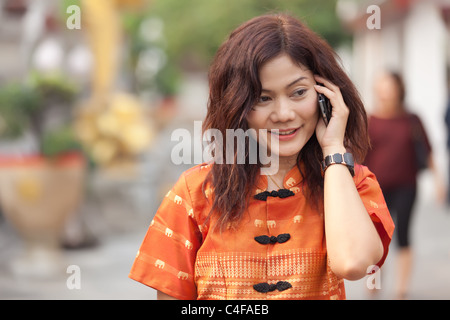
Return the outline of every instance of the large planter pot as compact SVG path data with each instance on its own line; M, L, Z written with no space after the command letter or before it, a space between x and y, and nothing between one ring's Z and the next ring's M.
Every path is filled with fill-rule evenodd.
M82 199L86 166L84 158L79 153L69 153L50 160L40 156L0 156L0 203L4 216L16 230L24 242L24 249L23 254L12 262L13 272L20 274L41 275L51 275L55 272L62 270L60 244L61 235L68 217L75 212Z

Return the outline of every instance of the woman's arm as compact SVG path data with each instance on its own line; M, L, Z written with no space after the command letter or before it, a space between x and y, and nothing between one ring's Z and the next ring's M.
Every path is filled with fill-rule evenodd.
M434 178L436 199L438 203L438 204L442 205L446 203L447 197L447 188L442 178L442 174L441 174L436 165L431 151L428 157L428 167L432 173Z
M368 267L377 263L381 258L384 252L383 245L374 225L361 199L357 190L353 179L347 167L343 165L332 165L325 171L324 192L325 230L328 256L330 261L330 266L334 273L339 276L349 280L358 280L366 275Z
M324 207L325 231L328 255L331 269L336 275L349 280L356 280L366 276L368 267L377 263L381 258L384 250L381 239L362 201L356 188L355 183L346 165L336 164L328 167L324 175ZM316 135L325 156L337 153L345 153L344 139L349 111L343 99L339 88L324 78L316 76L316 80L326 86L316 86L316 90L327 97L332 105L332 117L327 127L320 119L316 129Z

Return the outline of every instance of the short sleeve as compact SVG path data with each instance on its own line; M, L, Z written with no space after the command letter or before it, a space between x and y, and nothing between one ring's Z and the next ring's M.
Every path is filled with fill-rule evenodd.
M383 256L377 264L378 268L382 266L387 256L389 249L389 245L391 241L394 230L394 224L387 206L381 189L375 176L367 167L358 165L355 168L355 182L358 192L369 215L379 235L383 245L384 251Z
M414 114L412 115L414 123L413 133L416 137L416 139L421 139L421 140L424 144L424 146L426 154L430 154L432 150L432 148L427 134L424 126L422 122L418 116Z
M194 269L196 254L201 242L201 233L194 217L194 211L184 173L174 186L165 196L149 227L145 237L140 247L129 275L131 279L135 280L178 299L196 299L197 293L194 278Z

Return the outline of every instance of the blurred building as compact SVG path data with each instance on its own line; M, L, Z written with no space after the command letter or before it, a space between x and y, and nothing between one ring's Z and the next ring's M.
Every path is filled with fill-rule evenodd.
M353 43L350 66L352 77L359 89L369 112L372 110L373 96L372 84L377 72L383 69L387 69L399 72L404 78L406 90L406 102L409 109L421 117L430 137L439 167L444 169L446 165L447 154L445 149L446 135L444 117L448 94L447 70L450 62L449 43L450 0L395 0L369 1L339 0L337 7L338 14L343 22L353 34Z

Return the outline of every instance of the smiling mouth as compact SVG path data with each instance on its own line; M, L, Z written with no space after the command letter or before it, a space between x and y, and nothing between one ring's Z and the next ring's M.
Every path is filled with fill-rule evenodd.
M272 134L274 134L280 136L288 136L293 134L297 132L300 128L299 126L299 128L283 130L278 130L278 132L272 131L269 132Z

